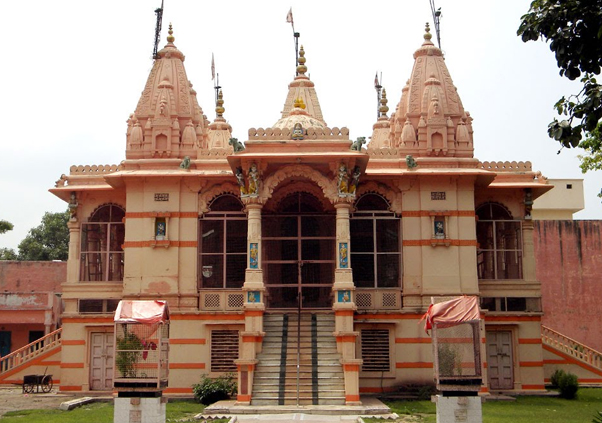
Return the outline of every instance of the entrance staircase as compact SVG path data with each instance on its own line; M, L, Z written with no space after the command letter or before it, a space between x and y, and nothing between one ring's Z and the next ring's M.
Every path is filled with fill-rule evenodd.
M0 384L13 383L20 383L20 379L23 379L19 375L25 371L31 373L28 369L34 366L39 366L41 361L44 360L60 351L62 343L61 339L62 327L56 330L31 343L24 346L5 356L0 359Z
M289 314L265 314L264 319L264 330L266 334L263 343L263 350L257 357L259 361L254 378L252 405L345 405L344 376L339 354L336 347L336 341L333 334L335 328L334 316L329 314L301 314L299 323L299 313Z

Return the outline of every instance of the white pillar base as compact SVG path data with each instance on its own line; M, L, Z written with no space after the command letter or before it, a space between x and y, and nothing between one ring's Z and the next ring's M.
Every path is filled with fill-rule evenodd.
M481 398L477 396L467 397L445 397L441 395L437 395L435 398L436 408L436 423L482 423L482 409Z
M167 399L165 397L151 398L130 398L118 397L114 399L114 422L125 423L166 423L166 403Z

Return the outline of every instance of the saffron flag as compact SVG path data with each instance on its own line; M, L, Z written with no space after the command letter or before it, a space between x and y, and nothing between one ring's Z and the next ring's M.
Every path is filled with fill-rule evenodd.
M294 24L292 12L292 7L291 7L288 12L286 18L286 22L289 23Z
M215 78L215 69L214 56L212 52L211 72L212 76L212 80L216 79Z

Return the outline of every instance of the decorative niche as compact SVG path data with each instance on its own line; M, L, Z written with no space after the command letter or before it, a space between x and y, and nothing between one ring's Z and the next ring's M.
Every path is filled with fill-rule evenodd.
M153 222L152 226L153 230L153 234L151 243L151 247L161 247L168 248L170 244L169 239L169 220L171 213L152 213Z
M449 235L449 216L452 214L448 211L441 211L437 212L429 212L431 223L431 247L444 246L449 247L451 243Z

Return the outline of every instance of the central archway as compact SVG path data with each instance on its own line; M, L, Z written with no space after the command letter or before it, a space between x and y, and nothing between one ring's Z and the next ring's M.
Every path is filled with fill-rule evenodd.
M278 202L267 207L262 219L262 228L264 282L267 289L267 307L273 309L329 309L332 304L332 288L335 266L335 211L327 202L321 201L312 193L301 191L294 191L282 197L276 196L272 200Z

